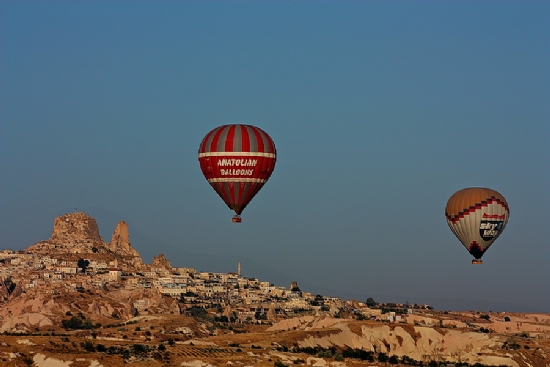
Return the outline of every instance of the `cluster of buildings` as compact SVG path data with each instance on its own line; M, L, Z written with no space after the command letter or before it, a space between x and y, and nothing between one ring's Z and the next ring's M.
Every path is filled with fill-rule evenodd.
M76 261L65 260L52 255L50 256L21 251L1 250L0 255L0 282L16 285L15 289L19 292L38 294L42 293L59 294L63 292L100 292L110 287L132 291L153 290L153 293L171 297L178 300L185 308L198 307L231 307L239 318L251 318L266 317L269 312L276 315L303 312L329 312L336 315L345 305L341 298L322 296L300 291L297 283L293 282L290 287L275 286L269 282L241 276L239 264L237 273L200 272L192 268L172 267L168 261L153 261L153 265L146 265L139 270L128 268L117 260L103 260L83 258ZM133 306L141 313L147 312L152 300L145 298L134 300ZM4 298L0 292L0 302L7 300L7 295L4 291Z

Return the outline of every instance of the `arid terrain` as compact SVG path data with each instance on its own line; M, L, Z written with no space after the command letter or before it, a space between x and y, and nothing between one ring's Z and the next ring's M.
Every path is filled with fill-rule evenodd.
M269 282L241 276L240 272L224 274L175 267L161 254L150 264L144 264L138 252L130 245L128 227L121 221L108 244L100 237L95 220L83 213L70 213L55 219L51 238L33 245L23 251L0 250L0 366L72 367L149 366L277 366L304 365L322 367L410 365L436 367L473 366L550 367L550 314L493 313L437 311L427 305L379 304L370 299L365 302L312 294L300 289L296 281L288 287L275 286Z
M143 366L212 366L231 365L254 366L294 365L335 366L421 365L438 366L442 364L532 367L550 367L550 333L543 333L533 337L525 333L484 333L452 327L437 327L335 318L324 316L304 316L287 319L268 325L235 325L212 322L210 317L194 317L178 315L150 315L137 317L117 324L102 326L92 330L67 330L49 327L49 331L36 331L29 335L4 334L0 338L0 360L3 366L20 366L29 365L43 367L79 366L94 367L122 366L127 363ZM454 315L433 313L430 318L451 320ZM516 318L526 324L536 325L527 314ZM457 319L464 316L457 314Z

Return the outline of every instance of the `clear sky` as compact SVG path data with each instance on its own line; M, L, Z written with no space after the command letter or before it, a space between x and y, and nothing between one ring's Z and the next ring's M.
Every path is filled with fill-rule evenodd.
M377 301L430 303L437 309L550 312L550 252L547 215L550 200L550 2L399 1L1 1L0 16L0 248L22 249L50 237L54 218L77 208L97 219L102 237L108 242L119 219L128 222L131 242L148 264L161 252L176 266L194 267L202 271L234 272L241 260L243 275L285 286L296 280L303 291L363 300L371 296ZM242 224L231 224L232 213L203 178L197 159L198 145L209 130L227 123L255 124L275 140L279 159L270 180L244 211ZM449 230L443 213L447 200L457 190L472 186L491 187L506 196L511 212L508 226L484 257L482 266L471 265L471 256Z

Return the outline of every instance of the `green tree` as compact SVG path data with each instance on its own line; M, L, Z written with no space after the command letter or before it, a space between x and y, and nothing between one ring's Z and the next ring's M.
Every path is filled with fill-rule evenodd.
M369 307L375 307L377 304L374 300L373 298L369 297L366 301L366 305Z
M188 310L191 316L197 318L204 318L206 317L208 313L206 309L199 307L193 306Z
M132 347L134 353L137 354L144 354L147 352L147 348L145 345L141 344L134 344Z
M66 329L81 329L82 327L82 319L81 319L78 317L74 316L69 319L62 320L62 326Z
M82 269L82 273L85 273L86 269L89 265L89 261L81 258L82 259L79 259L77 263L77 267Z

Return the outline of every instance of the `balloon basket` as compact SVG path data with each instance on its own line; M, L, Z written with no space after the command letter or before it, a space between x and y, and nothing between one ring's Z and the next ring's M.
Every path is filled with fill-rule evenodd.
M241 223L242 221L241 217L237 215L238 216L234 216L232 219L232 222L235 223Z
M480 259L473 259L472 262L472 264L483 264L483 261Z

